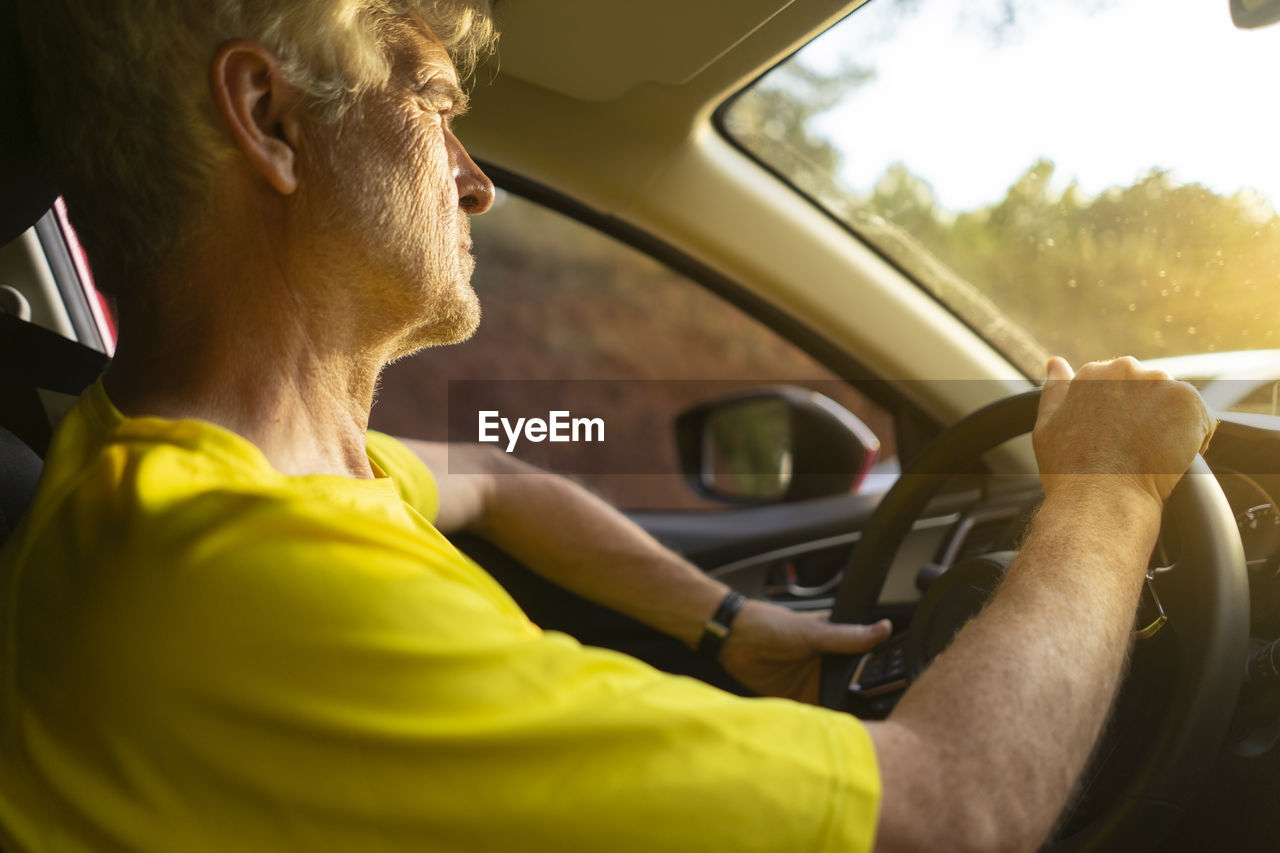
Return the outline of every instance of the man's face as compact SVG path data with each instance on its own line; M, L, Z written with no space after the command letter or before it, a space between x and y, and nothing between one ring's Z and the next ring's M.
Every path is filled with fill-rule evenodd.
M393 46L392 76L386 88L368 94L342 121L322 144L332 152L319 163L321 252L332 253L329 260L361 280L359 312L379 312L378 323L396 334L396 356L427 346L460 342L471 335L479 323L479 303L469 283L473 265L468 216L488 210L493 198L493 185L473 162L451 131L451 121L467 106L449 55L424 28L409 26Z

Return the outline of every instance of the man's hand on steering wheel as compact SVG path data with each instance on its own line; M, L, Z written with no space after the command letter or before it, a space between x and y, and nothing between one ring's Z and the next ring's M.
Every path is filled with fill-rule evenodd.
M1110 490L1130 485L1154 500L1158 511L1196 454L1205 449L1217 425L1197 392L1187 383L1171 381L1166 372L1143 367L1138 361L1128 357L1085 365L1077 376L1063 358L1050 359L1033 439L1045 497L1058 490L1103 485ZM1092 475L1109 475L1104 482Z
M1113 489L1126 481L1161 505L1196 452L1206 444L1215 424L1192 386L1171 382L1165 372L1147 369L1129 357L1085 366L1077 378L1066 361L1058 357L1050 361L1034 437L1045 492L1080 488L1082 494L1100 485ZM761 694L817 702L821 654L855 654L869 651L889 636L892 628L886 619L870 625L829 623L827 612L799 613L757 600L748 604L739 615L719 659L727 671L743 684ZM1104 484L1087 475L1119 475ZM1149 429L1155 422L1164 426L1159 432Z
M799 613L784 607L760 601L749 601L733 622L733 629L721 651L719 659L724 668L743 685L762 695L789 698L811 703L818 701L821 660L822 654L855 654L868 651L890 636L892 628L888 619L868 625L841 624L829 622L829 610Z

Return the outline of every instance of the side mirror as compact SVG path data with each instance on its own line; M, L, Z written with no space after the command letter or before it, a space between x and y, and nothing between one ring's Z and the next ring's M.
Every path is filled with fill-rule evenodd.
M1230 8L1233 22L1237 28L1246 29L1262 27L1280 21L1280 0L1230 0Z
M845 494L859 485L878 455L880 444L873 432L847 409L816 391L792 386L749 391L704 403L679 415L675 425L677 446L683 471L691 487L698 493L716 500L752 504L796 501Z

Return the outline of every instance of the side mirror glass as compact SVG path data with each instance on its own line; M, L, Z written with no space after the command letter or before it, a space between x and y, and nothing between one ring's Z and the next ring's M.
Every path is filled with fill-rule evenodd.
M762 397L728 402L708 413L703 433L703 448L700 481L704 492L763 502L780 500L786 493L792 481L792 426L791 411L782 399Z
M677 445L685 478L696 492L716 500L752 504L795 501L844 494L858 487L878 455L879 441L867 426L852 413L821 393L800 387L786 386L732 395L700 405L681 414L676 421Z

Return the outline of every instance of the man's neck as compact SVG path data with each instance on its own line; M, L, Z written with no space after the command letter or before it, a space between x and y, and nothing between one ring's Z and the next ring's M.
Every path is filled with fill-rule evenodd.
M365 435L378 374L385 361L367 347L357 347L342 323L313 315L305 316L259 305L228 311L225 305L205 313L189 312L185 320L122 314L120 344L103 382L112 400L125 415L202 419L235 432L256 445L279 472L293 475L334 474L364 479L374 476L366 454Z
M416 348L422 310L419 292L372 265L358 236L343 227L329 227L325 195L311 196L305 186L292 194L279 195L242 162L233 158L202 222L152 275L122 295L119 316L120 342L104 381L113 402L127 415L201 419L229 429L258 446L277 470L287 474L334 474L362 478L374 476L366 452L366 428L379 373L386 363Z

